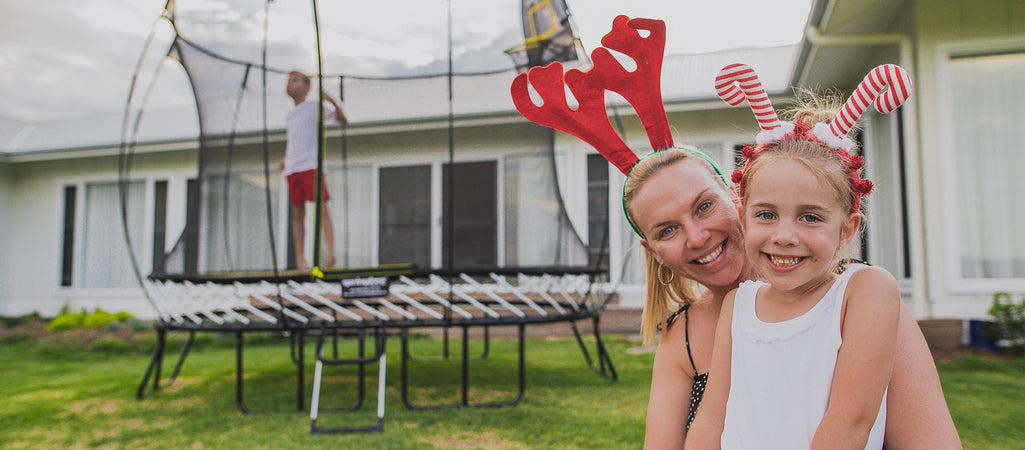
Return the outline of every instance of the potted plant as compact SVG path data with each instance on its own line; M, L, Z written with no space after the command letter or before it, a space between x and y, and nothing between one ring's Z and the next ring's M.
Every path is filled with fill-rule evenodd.
M989 332L999 346L1011 347L1020 351L1025 347L1025 295L1021 296L1016 302L1010 293L1003 292L994 293L993 302L989 311L992 320L987 323Z

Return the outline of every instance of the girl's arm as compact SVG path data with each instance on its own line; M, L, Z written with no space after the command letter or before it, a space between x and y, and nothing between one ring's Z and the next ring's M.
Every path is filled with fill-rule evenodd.
M683 320L682 316L661 335L653 364L652 380L646 420L645 449L682 449L686 433L686 423L689 411L689 398L693 383L693 375L687 356L685 326L679 322Z
M875 267L866 267L854 274L849 282L845 297L841 333L843 341L839 350L830 392L829 406L815 433L811 448L850 449L863 449L867 443L870 431L876 419L893 367L901 300L897 283L893 276L883 269Z
M943 394L935 363L927 343L917 322L902 301L897 336L897 345L893 371L888 387L887 398L887 413L885 435L885 447L892 448L963 449Z
M725 297L717 324L708 381L704 395L686 441L686 449L716 449L720 448L726 410L726 403L730 392L731 370L732 338L731 330L736 290L733 290Z

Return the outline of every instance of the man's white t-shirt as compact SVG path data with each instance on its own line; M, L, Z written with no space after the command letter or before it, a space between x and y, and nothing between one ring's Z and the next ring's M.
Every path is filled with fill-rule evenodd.
M286 147L284 175L317 169L317 138L318 112L316 108L317 99L309 99L297 105L286 116ZM329 102L324 101L323 105L325 122L333 120L337 109Z

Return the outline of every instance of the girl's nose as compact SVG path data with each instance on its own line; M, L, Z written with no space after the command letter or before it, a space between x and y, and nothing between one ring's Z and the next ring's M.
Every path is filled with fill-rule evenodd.
M773 242L779 245L788 246L796 245L798 242L798 236L793 226L789 224L781 223L775 227L773 235Z

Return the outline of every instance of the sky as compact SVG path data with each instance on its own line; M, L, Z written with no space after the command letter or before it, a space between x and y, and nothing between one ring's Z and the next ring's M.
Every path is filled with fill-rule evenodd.
M171 33L166 21L158 20L166 0L0 0L0 122L37 121L122 111L141 55L164 55ZM372 2L329 1L319 3L322 45L333 71L373 76L436 71L446 66L445 9L450 1L454 25L460 37L454 38L453 48L458 54L458 66L470 70L509 63L507 56L498 51L522 39L518 14L519 0L380 0ZM568 0L574 26L587 52L593 50L618 14L666 20L667 26L667 54L712 52L728 48L767 47L796 43L801 38L811 0L626 0ZM198 37L211 37L212 48L244 58L256 57L262 48L263 2L255 1L249 9L227 5L234 0L178 0L182 32ZM269 15L275 23L268 26L268 52L291 55L281 61L283 69L309 67L314 58L293 52L290 42L314 36L305 20L310 0L274 0L268 7L277 10L298 9L296 13ZM161 82L172 86L153 96L149 104L177 106L188 99L184 77L173 69L160 69ZM188 16L191 5L203 9L203 15ZM137 79L153 76L145 70ZM145 46L152 31L154 38ZM174 65L165 61L159 67Z

